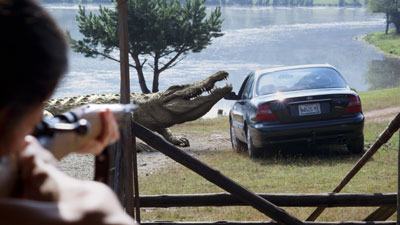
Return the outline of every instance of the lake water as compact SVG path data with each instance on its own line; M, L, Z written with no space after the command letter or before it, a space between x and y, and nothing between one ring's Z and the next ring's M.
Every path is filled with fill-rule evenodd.
M230 75L228 82L232 83L235 91L239 89L244 77L252 70L281 66L316 63L328 63L336 67L352 87L360 91L389 87L400 84L400 62L396 59L388 59L375 49L364 44L359 40L361 35L385 29L385 21L383 15L371 14L367 9L359 8L342 8L320 7L307 8L271 7L223 7L222 12L224 20L223 29L225 35L214 40L209 47L200 53L190 54L175 67L164 72L160 77L160 90L164 90L174 84L182 84L191 82L204 78L213 73L220 70L227 70ZM119 93L119 64L109 60L103 60L96 58L86 58L80 54L71 52L69 72L55 93L54 97L61 97L97 93ZM49 4L45 6L56 19L63 29L68 29L74 38L80 38L75 17L78 9L78 5L57 5ZM232 102L221 100L206 117L216 116L217 109L223 109L227 112ZM131 91L140 92L137 81L136 71L131 69ZM151 70L145 70L147 82L151 90L152 76ZM96 12L98 5L87 5L87 10ZM118 51L114 54L118 58Z

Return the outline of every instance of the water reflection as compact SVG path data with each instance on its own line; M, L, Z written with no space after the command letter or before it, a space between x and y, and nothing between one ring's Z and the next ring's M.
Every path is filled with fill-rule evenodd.
M377 89L390 88L400 86L400 59L396 58L386 57L382 60L372 60L368 65L368 71L363 75L366 82L369 86L369 89Z

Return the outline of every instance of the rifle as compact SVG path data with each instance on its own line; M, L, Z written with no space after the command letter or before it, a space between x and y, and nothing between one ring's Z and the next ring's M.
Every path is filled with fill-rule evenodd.
M132 118L131 112L138 108L137 106L132 104L123 105L119 104L93 104L80 107L60 115L50 118L44 118L42 122L37 126L33 134L38 140L41 145L52 152L58 160L67 154L70 153L71 149L75 149L100 135L102 130L102 121L99 112L109 109L115 115L119 128L131 122ZM96 156L95 165L95 180L105 182L108 180L108 167L109 159L108 152L106 149L101 155Z

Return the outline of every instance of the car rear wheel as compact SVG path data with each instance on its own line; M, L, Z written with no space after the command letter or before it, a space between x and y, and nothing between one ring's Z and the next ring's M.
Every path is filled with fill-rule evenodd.
M230 137L232 145L233 150L236 152L240 152L241 150L239 145L240 145L238 140L237 139L232 123L230 123Z
M349 151L355 154L358 154L363 152L364 144L364 136L357 138L350 141L347 145Z
M261 149L254 147L254 145L253 145L249 129L247 129L247 144L248 154L250 158L257 158L261 157L261 153L262 153Z

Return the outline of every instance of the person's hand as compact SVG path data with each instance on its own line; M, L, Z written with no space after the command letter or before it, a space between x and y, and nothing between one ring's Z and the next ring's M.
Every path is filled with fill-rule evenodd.
M102 134L97 138L90 141L86 144L75 151L76 153L87 154L92 154L97 155L101 153L105 147L116 142L119 138L119 134L118 125L114 116L110 111L111 110L105 110L107 111L101 113L101 115L103 123L103 127Z

